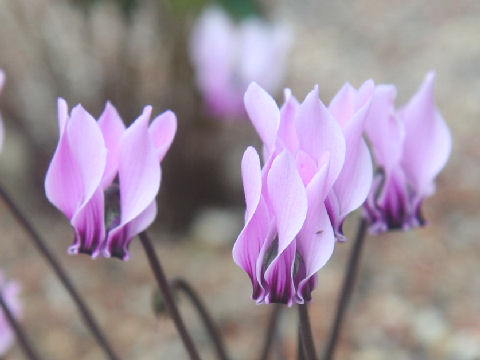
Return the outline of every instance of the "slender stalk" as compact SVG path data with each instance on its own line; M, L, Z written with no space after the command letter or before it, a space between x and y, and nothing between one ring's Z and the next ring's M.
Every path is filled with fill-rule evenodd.
M100 329L92 313L87 306L85 302L76 289L67 274L53 254L49 249L44 241L27 218L6 192L4 188L0 185L0 195L3 199L17 220L30 235L40 253L43 255L75 303L86 325L93 334L97 342L110 360L117 360L119 359L110 345L106 337Z
M300 335L303 344L304 352L306 360L317 360L316 352L313 339L308 311L307 304L299 304L298 307L300 333Z
M180 315L179 311L175 302L165 274L161 266L158 258L146 232L141 232L139 236L151 268L160 290L163 294L168 311L173 320L175 325L192 360L200 360L198 352L192 340Z
M366 220L362 218L359 224L356 237L353 248L352 248L345 275L336 313L330 334L330 336L324 355L323 360L332 360L338 340L346 310L351 297L352 292L358 268L359 262L368 224Z
M301 334L301 330L300 326L298 326L297 333L297 359L300 360L305 360L304 348L302 339Z
M24 351L28 359L33 360L39 360L40 358L37 353L29 339L27 337L20 324L16 320L14 316L6 303L0 293L0 307L3 311L3 312L11 327L15 333L23 351Z
M273 309L270 316L269 322L262 349L260 360L267 360L269 357L271 351L271 347L273 343L276 336L277 325L282 308L283 305L279 304L273 304Z
M184 279L176 278L169 283L173 291L182 292L186 295L192 304L198 312L214 344L217 354L218 358L221 360L228 360L230 356L228 356L221 336L216 325L212 319L210 315L198 294L195 291Z

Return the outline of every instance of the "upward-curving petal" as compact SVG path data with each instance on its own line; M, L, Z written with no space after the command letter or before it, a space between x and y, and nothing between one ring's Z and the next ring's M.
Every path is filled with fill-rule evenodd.
M155 148L148 133L148 124L151 113L151 107L147 106L140 117L126 130L122 138L120 148L119 178L120 192L120 201L121 215L120 224L109 232L105 252L106 257L113 255L126 259L129 252L125 252L131 239L127 238L128 229L126 225L136 218L145 211L155 198L159 189L161 177L160 166Z
M303 150L318 162L325 158L325 153L328 152L330 161L330 167L327 176L326 186L331 187L341 171L345 158L345 152L346 148L345 139L342 130L339 125L330 114L318 97L318 87L315 87L307 96L303 103L301 104L297 114L297 134L299 141L299 147Z
M245 107L248 115L269 153L272 153L275 145L277 134L280 122L280 111L274 99L263 89L256 83L252 82L245 93L244 98Z
M107 150L107 161L105 171L102 182L104 188L108 187L112 182L118 170L120 144L120 140L125 130L125 126L116 109L110 102L107 102L104 110L98 121L98 124L102 132Z
M253 147L248 147L244 153L241 166L242 170L242 176L245 196L246 206L245 221L248 222L255 212L260 200L262 188L262 179L259 155Z
M280 110L281 118L278 131L278 139L281 143L280 145L287 148L292 154L296 153L298 149L298 140L296 132L296 120L295 120L298 109L300 105L297 100L292 94L290 89L285 89L284 94L284 103Z
M270 201L275 217L278 234L278 254L282 253L293 240L300 230L304 223L307 211L307 200L305 188L302 180L297 170L295 160L285 149L273 162L267 177L268 191Z
M383 168L386 173L390 173L399 164L403 150L403 144L405 133L404 124L398 118L395 113L395 100L397 93L395 86L391 85L378 85L375 90L365 122L365 132L372 145L373 152L376 162L379 167Z
M163 113L159 115L154 119L150 125L149 129L149 133L156 151L160 163L161 162L172 143L177 129L177 119L175 114L172 111L168 110Z
M100 184L104 172L106 161L106 150L102 134L95 120L82 108L78 106L72 112L70 119L66 120L54 155L48 169L45 181L45 187L47 198L71 220L75 213L81 206L89 201Z
M404 108L399 111L399 118L404 122L406 131L402 161L402 166L406 174L410 184L419 194L428 195L433 191L433 181L440 171L445 165L451 151L451 136L448 128L442 116L435 105L434 96L434 91L435 73L430 71L427 75L421 87Z

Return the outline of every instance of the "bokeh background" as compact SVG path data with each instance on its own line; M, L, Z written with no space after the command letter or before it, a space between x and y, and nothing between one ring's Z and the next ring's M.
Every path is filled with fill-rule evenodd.
M1 0L0 5L0 65L8 79L0 98L0 107L6 129L5 143L0 157L1 181L44 235L94 311L117 351L126 359L182 359L187 358L172 323L164 316L155 316L151 306L155 285L138 241L131 243L132 257L127 263L110 259L92 260L86 256L69 257L65 252L73 237L68 221L50 205L44 197L43 178L57 141L56 97L63 96L71 106L81 102L95 117L101 113L106 100L111 100L127 123L132 121L146 104L152 104L156 114L170 108L176 112L180 126L174 143L162 165L164 177L159 197L160 213L151 234L169 276L185 276L200 293L217 320L234 359L255 359L271 307L257 306L250 299L250 281L231 259L231 247L243 223L243 197L240 174L241 155L248 144L260 145L249 121L224 122L211 118L203 111L186 48L189 31L205 0L95 0L88 1L26 0ZM353 299L337 353L339 359L480 359L480 144L480 1L461 1L366 0L337 2L309 0L222 1L237 19L255 11L271 21L285 21L294 31L294 40L285 83L301 100L316 83L323 101L327 103L346 80L357 86L370 77L377 83L395 83L398 88L398 104L406 103L431 68L437 71L436 100L453 134L453 150L449 163L438 179L436 195L425 202L425 215L430 225L420 230L368 238ZM22 284L23 324L46 359L103 359L103 355L84 326L68 296L24 232L0 202L0 269ZM319 273L319 284L310 307L317 348L322 350L334 311L345 262L352 242L337 245L334 256ZM286 308L281 321L279 353L272 358L294 358L296 346L296 311ZM181 308L205 359L214 359L209 339L188 302L180 300ZM5 357L9 360L24 358L17 345ZM347 222L346 236L354 237L356 216Z

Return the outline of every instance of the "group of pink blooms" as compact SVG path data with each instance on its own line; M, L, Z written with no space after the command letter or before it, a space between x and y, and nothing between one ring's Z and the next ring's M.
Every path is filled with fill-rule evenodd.
M246 204L245 224L233 247L233 259L250 277L253 288L252 298L259 303L303 303L311 299L311 293L317 284L317 273L332 256L336 241L346 241L341 226L349 213L362 206L371 231L377 234L393 229L410 229L424 224L420 206L424 198L435 192L434 180L447 161L451 148L450 133L434 102L434 72L429 73L417 92L406 105L398 109L395 104L396 88L392 85L375 85L370 79L357 89L346 83L327 106L321 101L316 86L300 103L287 88L281 108L257 82L273 89L281 73L270 66L281 60L280 37L286 37L284 30L277 33L258 20L246 22L238 29L217 9L207 9L194 28L191 53L197 72L197 82L208 108L218 115L244 108L263 143L262 156L251 146L246 149L241 164ZM150 121L152 109L147 105L139 117L127 128L113 106L108 101L98 121L79 104L69 112L65 100L58 99L59 141L46 175L45 189L48 200L67 216L74 230L75 240L68 250L70 254L86 253L94 257L117 257L128 260L130 241L153 222L157 214L156 198L161 182L161 163L176 134L177 121L173 112L167 111ZM0 291L18 314L18 285L4 282L0 273ZM4 318L0 313L0 356L13 337ZM234 58L233 37L237 43L237 56L259 52L266 58L255 58L246 63ZM213 44L209 32L222 34ZM246 80L256 79L247 88Z

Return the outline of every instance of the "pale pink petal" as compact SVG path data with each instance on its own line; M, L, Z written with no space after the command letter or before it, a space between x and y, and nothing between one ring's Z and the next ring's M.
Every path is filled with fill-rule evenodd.
M283 151L273 162L267 177L268 191L271 205L274 213L277 226L278 236L278 254L282 253L286 248L294 239L303 225L307 210L307 201L305 188L296 167L295 160L287 151Z
M350 83L346 83L339 91L334 97L331 101L328 108L330 112L340 125L343 128L353 115L355 111L356 104L357 98L357 91Z
M327 177L327 187L331 187L339 174L345 160L345 139L342 130L339 125L329 113L318 97L318 87L309 93L304 101L299 108L297 116L297 131L300 148L317 161L320 162L328 151L330 159L330 168Z
M105 240L104 207L104 203L103 188L99 187L87 203L83 204L75 213L75 214L71 220L71 223L75 231L75 239L74 244L69 247L68 252L71 254L85 253L91 255L95 258L100 254Z
M391 172L393 168L399 164L403 149L403 142L405 134L404 124L400 122L395 113L394 104L397 92L393 85L378 85L375 90L365 123L365 130L372 147L376 162L379 167L383 168L386 173Z
M106 246L104 252L105 256L116 256L126 259L128 253L122 251L128 248L128 244L132 239L127 238L128 232L125 226L146 210L155 198L159 190L161 178L160 166L155 148L148 133L148 124L151 113L151 107L147 106L140 117L126 130L121 140L120 151L119 175L120 193L121 221L119 225L109 231Z
M45 181L45 187L47 198L71 220L77 209L90 200L100 183L105 168L106 158L106 150L102 134L95 120L81 107L77 107L72 111L72 115L63 128L64 130L60 137L57 148L49 166Z
M177 129L177 119L175 115L172 111L168 110L155 118L150 125L149 129L149 133L156 151L159 162L161 162L172 143Z
M264 303L281 303L286 304L291 307L295 299L295 288L293 280L293 273L295 261L296 247L295 242L291 242L283 251L278 254L268 266L264 275L267 286Z
M104 110L98 121L98 124L102 132L107 150L107 163L102 183L104 188L108 187L115 177L118 170L119 156L120 140L125 130L125 126L116 109L110 102L107 102Z
M268 149L269 152L272 152L275 144L280 121L280 112L277 105L272 97L256 83L252 82L245 93L244 99L245 107L249 117L263 142Z
M270 218L268 213L268 209L262 198L261 198L255 211L245 224L234 245L232 253L235 263L243 269L247 273L251 280L253 289L252 294L252 299L263 302L264 290L262 284L263 273L264 266L263 261L264 257L261 252L269 238L269 230Z
M419 194L428 195L434 190L433 180L445 165L451 152L451 136L448 128L442 116L435 105L434 96L434 92L435 72L430 72L426 77L421 87L409 102L399 113L400 119L405 123L406 133L404 144L404 150L402 160L402 166L407 176L410 185L414 187Z
M262 189L262 182L260 160L256 150L252 147L248 147L243 155L241 169L242 167L242 175L246 205L245 221L247 223L254 213L259 203Z
M281 118L279 127L278 132L278 140L282 142L280 145L285 147L293 154L297 152L298 148L298 140L296 132L296 124L295 120L298 109L300 105L289 89L285 89L284 93L285 101L280 110Z
M68 106L66 102L63 98L58 98L57 103L57 113L58 121L59 133L59 137L64 131L64 127L69 118L68 111Z

